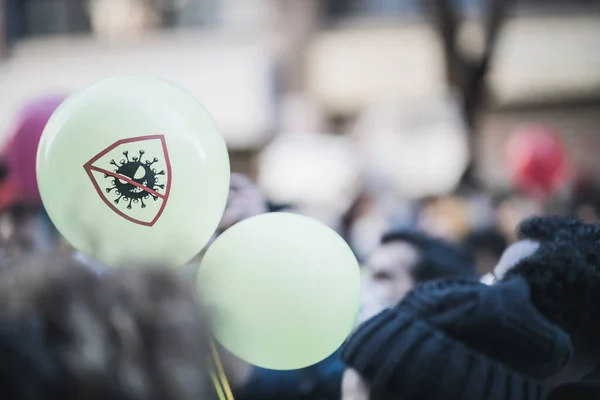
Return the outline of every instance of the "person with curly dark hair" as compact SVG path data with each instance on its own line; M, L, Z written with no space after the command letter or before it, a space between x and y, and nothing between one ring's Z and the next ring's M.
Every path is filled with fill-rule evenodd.
M593 399L600 398L600 328L600 292L600 225L587 223L571 217L547 216L528 219L519 226L517 233L519 240L507 249L493 272L496 281L505 281L515 277L520 277L526 280L531 289L531 301L545 317L562 327L569 335L575 348L575 356L563 370L551 379L551 386L557 388L549 395L551 400L568 399Z
M600 360L600 225L587 224L570 217L534 217L522 223L518 230L519 241L508 247L494 271L496 282L490 286L468 280L447 279L424 284L412 291L397 306L385 310L361 325L344 346L342 357L345 363L359 374L365 384L366 398L375 399L499 399L530 400L600 399L600 387L597 370Z
M80 265L69 256L53 254L33 257L0 268L0 397L13 400L179 400L216 399L216 392L209 375L210 352L206 320L193 293L174 271L150 267L111 270L100 276Z
M600 225L585 223L575 218L567 217L537 217L525 221L519 228L519 241L512 247L521 246L521 253L512 267L509 262L499 268L497 273L504 282L518 276L527 281L531 292L530 299L539 312L566 331L570 336L575 350L574 357L564 369L551 380L552 388L568 382L576 381L593 372L600 364ZM594 380L587 379L579 384L571 383L567 387L559 388L549 397L553 399L561 399L566 397L584 399L577 386L584 385L588 394ZM600 381L596 381L596 388L591 398L600 398Z

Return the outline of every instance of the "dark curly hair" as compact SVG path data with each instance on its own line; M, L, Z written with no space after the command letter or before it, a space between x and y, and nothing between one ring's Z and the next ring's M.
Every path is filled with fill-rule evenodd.
M534 253L518 262L505 276L505 280L515 276L521 276L527 280L531 290L531 300L538 310L550 320L559 325L574 338L580 338L593 345L592 341L596 342L600 331L600 224L587 224L573 217L553 217L534 217L521 224L518 231L520 239L528 239L539 243L539 247ZM600 351L600 345L595 347Z
M208 374L209 350L206 321L194 295L174 271L154 267L117 269L100 276L74 261L67 255L46 255L4 266L0 272L0 392L3 398L18 400L76 400L179 400L214 399L215 393Z
M419 259L412 270L412 276L416 283L419 283L436 279L450 277L470 277L474 278L477 276L474 265L474 261L468 254L457 247L440 239L432 237L421 232L410 230L400 230L385 234L382 238L381 243L385 244L398 241L407 243L415 247L419 252Z

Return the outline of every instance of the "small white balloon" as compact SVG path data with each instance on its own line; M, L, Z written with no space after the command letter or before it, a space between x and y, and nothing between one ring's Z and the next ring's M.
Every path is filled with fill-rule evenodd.
M360 305L361 285L359 265L350 247L336 232L321 223L306 217L289 213L268 213L242 221L221 234L209 248L201 264L198 275L198 288L200 297L213 313L213 328L216 339L228 350L246 362L265 368L287 370L303 368L322 361L338 349L353 329Z
M271 199L278 202L294 204L300 208L312 208L317 207L340 213L345 212L360 191L361 168L356 161L357 155L355 149L348 139L328 134L308 133L283 134L270 144L262 153L259 162L259 182Z
M432 195L446 194L456 187L468 163L469 156L465 125L462 119L458 105L452 98L444 98L422 104L414 104L398 101L392 101L373 104L359 119L354 134L358 145L365 158L366 166L388 180L402 196L416 198Z

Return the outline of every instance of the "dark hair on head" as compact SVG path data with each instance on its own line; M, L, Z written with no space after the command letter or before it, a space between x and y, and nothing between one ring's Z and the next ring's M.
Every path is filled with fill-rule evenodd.
M0 315L0 392L3 398L21 400L58 399L58 384L62 369L54 362L52 353L44 344L44 330L42 322L39 318L10 315Z
M575 215L579 212L579 208L583 206L591 206L594 212L598 215L600 215L600 191L596 188L591 188L587 190L576 194L572 197L570 207L570 214Z
M469 253L473 254L481 250L488 251L496 256L500 257L506 249L507 245L507 239L497 229L491 228L486 229L476 230L469 233L464 239L462 243L463 248Z
M53 255L32 257L3 267L0 273L0 392L15 400L102 400L179 400L214 399L216 393L208 374L208 363L210 352L205 318L190 288L171 270L160 268L129 268L113 270L101 276L80 265L68 255Z
M492 193L491 203L493 208L497 208L508 202L524 200L528 201L532 198L521 190L509 189L511 190L501 190L493 194Z
M4 183L3 182L7 177L9 173L9 168L5 158L0 156L0 183Z
M517 275L523 277L527 280L531 290L531 300L538 310L550 320L559 325L575 338L599 342L600 329L600 224L587 224L573 217L547 216L549 217L535 217L523 222L519 228L519 238L539 242L539 247L532 255L521 260L505 276L505 280Z
M26 202L16 203L9 206L3 211L10 216L12 224L20 224L29 218L37 215L40 211L40 207Z
M413 269L412 272L413 279L418 283L441 278L452 277L477 277L473 259L466 253L457 247L441 239L435 238L420 232L411 230L400 230L387 233L382 238L381 243L386 244L396 242L405 242L415 247L419 253L419 259Z

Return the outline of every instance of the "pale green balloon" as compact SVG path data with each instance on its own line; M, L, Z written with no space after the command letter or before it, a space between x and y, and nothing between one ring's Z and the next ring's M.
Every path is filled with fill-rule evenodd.
M168 81L148 76L120 76L99 81L68 98L54 114L46 126L38 149L37 176L42 199L51 219L62 234L79 251L109 266L115 266L130 262L152 262L182 266L200 251L213 235L224 211L228 195L230 170L226 146L211 116L195 97Z
M360 304L360 274L358 262L350 248L338 234L327 226L309 218L289 213L270 213L244 220L223 233L209 248L200 266L198 277L198 288L200 297L213 313L213 330L216 338L226 349L247 362L265 368L283 370L304 368L325 359L339 348L353 328Z

